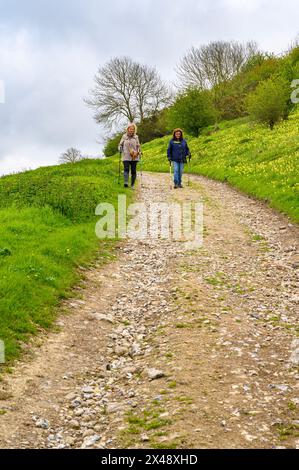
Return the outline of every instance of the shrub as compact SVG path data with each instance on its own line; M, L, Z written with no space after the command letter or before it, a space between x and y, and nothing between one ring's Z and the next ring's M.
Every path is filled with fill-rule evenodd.
M279 76L274 78L271 78L259 84L255 91L248 95L246 102L248 112L253 120L267 124L270 128L272 130L275 124L280 120L287 117L289 111L288 104L290 96L290 91L289 82Z
M212 95L208 90L200 91L196 89L189 89L179 95L174 104L169 110L168 115L168 126L172 128L179 127L183 128L188 133L194 136L198 136L202 129L214 123L217 117L217 113L212 100Z

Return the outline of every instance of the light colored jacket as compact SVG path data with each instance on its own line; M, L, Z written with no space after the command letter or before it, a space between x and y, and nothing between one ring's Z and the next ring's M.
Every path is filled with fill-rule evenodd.
M140 150L141 148L138 136L139 135L135 134L131 137L126 132L122 137L120 142L119 145L118 149L122 154L122 161L139 161L140 159ZM132 151L138 153L138 154L137 158L133 159L131 153Z

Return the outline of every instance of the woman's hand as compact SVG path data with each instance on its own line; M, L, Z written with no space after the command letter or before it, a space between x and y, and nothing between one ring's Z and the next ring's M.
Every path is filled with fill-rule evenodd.
M136 160L138 158L139 154L139 153L138 151L130 150L130 154L132 158L132 160Z

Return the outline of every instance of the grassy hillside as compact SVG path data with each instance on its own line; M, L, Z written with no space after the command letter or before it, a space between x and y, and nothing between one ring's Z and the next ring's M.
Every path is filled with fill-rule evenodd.
M70 288L79 278L77 267L86 264L98 256L104 261L111 257L113 242L98 240L95 235L95 225L97 218L94 214L97 203L105 201L116 202L119 189L117 182L117 174L118 170L116 161L86 160L78 163L45 168L0 178L0 215L1 219L0 234L0 339L5 341L6 357L8 361L18 356L22 345L30 336L42 329L50 327L55 317L55 309L60 299L67 297L70 292Z
M198 138L189 137L188 141L193 157L190 165L189 172L203 175L229 183L243 191L260 199L266 200L273 207L288 214L294 221L299 222L299 108L287 120L277 125L273 131L263 126L250 124L246 118L222 122L216 132L211 128ZM148 143L143 146L144 154L144 169L151 171L170 171L166 156L166 149L170 137L165 137Z

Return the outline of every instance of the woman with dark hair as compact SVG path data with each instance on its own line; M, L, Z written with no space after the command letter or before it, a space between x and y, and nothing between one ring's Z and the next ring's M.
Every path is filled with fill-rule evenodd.
M173 165L174 173L174 188L182 188L182 179L184 164L187 163L187 157L192 158L188 146L187 142L183 136L183 131L178 128L173 131L173 138L170 140L167 151L167 155L170 165L174 164Z
M137 164L140 160L141 148L139 140L137 133L137 126L131 122L127 127L127 131L122 137L119 146L119 150L122 154L122 159L124 167L124 187L128 187L129 183L129 174L131 168L131 187L133 188L135 183L137 170Z

